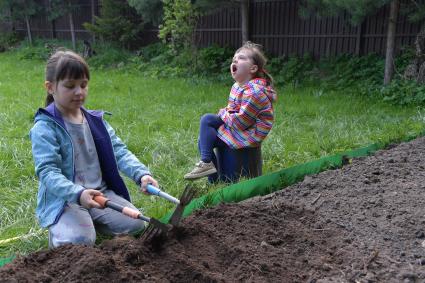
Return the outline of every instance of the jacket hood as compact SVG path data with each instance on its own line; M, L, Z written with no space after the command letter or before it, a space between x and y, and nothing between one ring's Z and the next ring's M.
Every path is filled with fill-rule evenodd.
M248 82L254 84L255 88L262 89L270 100L271 102L275 102L277 99L277 94L272 85L266 79L260 78L256 78Z
M54 103L50 103L47 107L43 108L39 108L34 117L34 121L36 122L39 120L43 120L50 119L46 117L48 117L52 118L59 123L64 126L64 122L62 116L60 112L56 107ZM88 110L83 107L81 109L85 115L90 115L95 116L101 118L105 112L104 111L92 110Z

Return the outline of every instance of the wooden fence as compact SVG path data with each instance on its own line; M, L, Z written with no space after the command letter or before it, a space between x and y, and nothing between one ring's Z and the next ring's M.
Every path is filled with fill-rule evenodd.
M31 30L33 37L67 39L71 39L70 29L68 15L56 19L54 23L55 27L55 36L53 33L52 22L48 20L47 16L41 13L38 15L31 18ZM73 18L77 40L91 39L90 33L83 28L83 23L92 21L92 17L90 1L85 1L79 0L78 7L73 14ZM21 22L16 25L15 29L22 35L26 35L26 28L25 23ZM98 0L95 0L95 14L99 15L100 8ZM45 0L38 0L39 4L44 5Z
M362 55L372 53L385 54L386 37L389 7L385 7L373 15L365 19L362 24L356 27L350 24L347 16L319 19L315 18L303 19L298 15L299 2L295 0L251 0L249 9L250 25L250 40L262 44L267 52L275 56L288 55L302 55L308 53L316 58L324 56L332 56L344 53ZM201 18L197 25L195 37L197 46L204 47L214 44L236 48L241 45L241 21L238 7L226 8ZM419 25L410 23L405 16L401 15L397 21L396 38L396 53L403 46L410 45L414 42L416 35L419 30ZM82 23L91 21L90 1L80 1L80 7L74 14L74 20L76 28L77 39L90 39L89 33L82 27ZM51 25L44 16L39 16L32 20L32 31L35 36L52 38ZM57 38L70 39L69 24L66 16L56 21ZM157 41L157 29L153 28L144 30L141 46ZM25 33L25 24L19 24L16 29L21 33ZM96 1L96 14L99 13L98 1Z

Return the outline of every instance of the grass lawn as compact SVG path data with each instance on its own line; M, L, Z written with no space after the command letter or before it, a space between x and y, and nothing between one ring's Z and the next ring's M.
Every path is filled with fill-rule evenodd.
M208 82L198 82L174 79L156 79L144 77L135 71L115 69L111 70L92 70L87 108L105 110L114 114L106 117L121 138L136 155L149 167L164 189L177 197L186 185L183 176L198 160L197 139L200 116L205 113L215 113L221 107L225 106L231 85ZM377 100L345 95L343 92L329 93L312 88L278 88L279 98L275 106L276 118L273 130L263 145L264 169L265 174L321 157L382 141L396 141L423 131L425 123L425 110L413 107L398 107L385 104ZM15 53L0 53L0 167L0 240L23 236L19 239L0 244L0 258L19 253L26 253L47 247L47 232L39 228L34 215L38 185L35 177L28 132L32 125L32 119L37 108L43 106L45 95L43 87L45 62L33 60L18 60ZM173 207L164 200L139 194L135 185L126 179L131 191L134 203L148 215L160 217ZM201 195L225 185L208 185L205 180L195 181Z

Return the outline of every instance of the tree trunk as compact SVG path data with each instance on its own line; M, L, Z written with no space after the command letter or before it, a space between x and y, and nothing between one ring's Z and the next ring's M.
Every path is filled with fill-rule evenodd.
M244 43L249 40L249 0L241 0L240 4L241 20L241 27L242 39L242 43Z
M75 35L74 24L73 19L72 12L71 10L68 14L69 18L70 28L71 32L72 44L73 50L76 51L76 40Z
M425 68L425 21L421 25L420 31L418 33L414 44L415 48L415 56L408 66L406 68L404 72L404 79L415 80L419 83L425 83L425 76L424 72Z
M91 0L91 22L93 26L95 23L95 0ZM92 33L92 42L95 43L95 35L96 34Z
M29 44L32 46L32 44L33 44L31 31L29 19L27 15L25 15L25 19L27 32Z
M386 51L385 65L384 80L384 85L388 85L392 78L394 70L394 59L395 39L396 23L398 15L399 9L399 0L393 0L390 5L390 14L388 24L387 38Z
M423 22L421 26L421 28L416 38L415 42L416 52L416 56L415 60L418 68L418 73L416 79L417 82L421 84L425 84L425 22Z
M416 56L419 61L418 63L421 64L425 61L425 22L422 22L420 30L416 37L415 44Z

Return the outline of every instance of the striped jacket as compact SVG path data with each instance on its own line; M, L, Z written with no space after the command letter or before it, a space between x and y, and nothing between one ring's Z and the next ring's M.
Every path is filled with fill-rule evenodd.
M246 85L240 86L237 82L232 86L227 107L220 109L218 114L224 123L218 130L218 137L226 143L229 147L237 149L247 147L258 147L266 137L271 129L274 119L273 102L276 101L277 95L273 88L269 85L265 79L256 78L251 80Z

